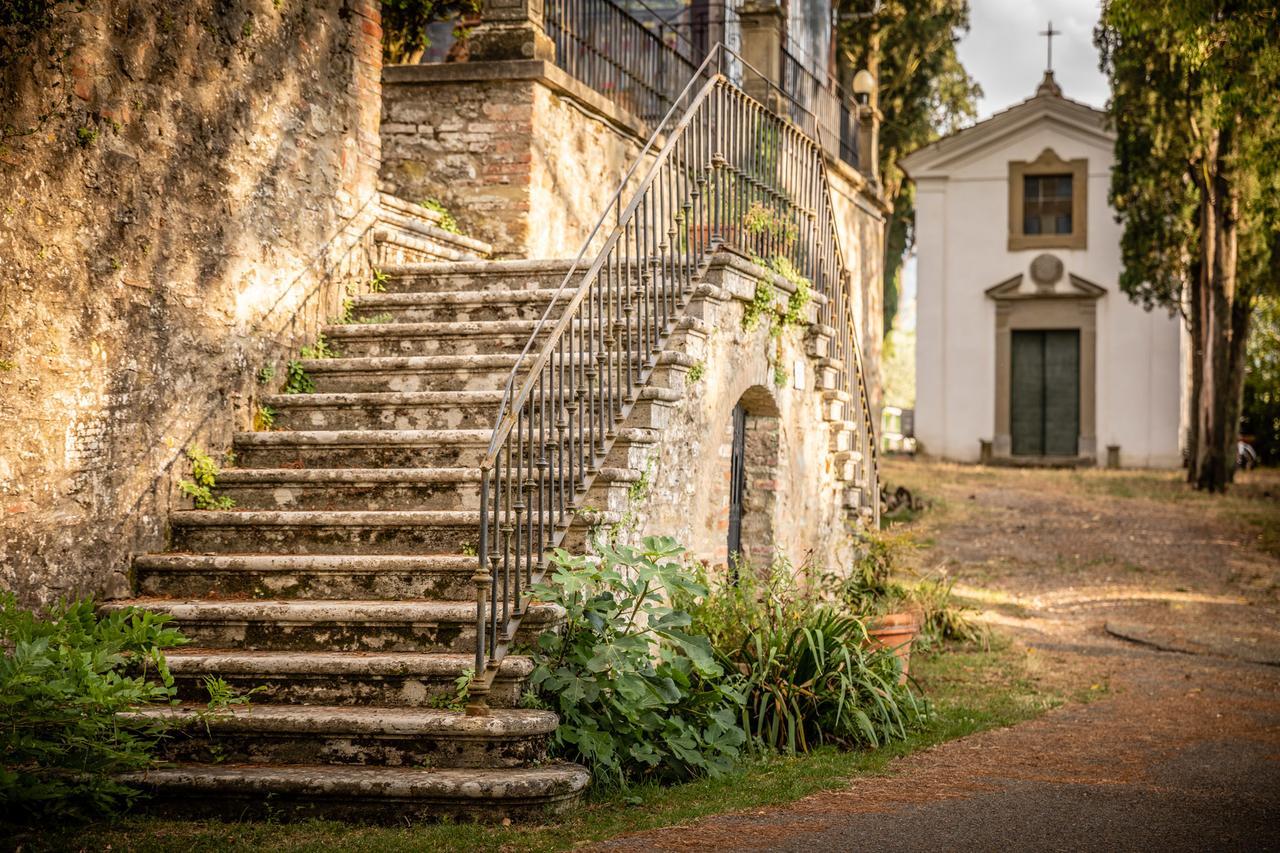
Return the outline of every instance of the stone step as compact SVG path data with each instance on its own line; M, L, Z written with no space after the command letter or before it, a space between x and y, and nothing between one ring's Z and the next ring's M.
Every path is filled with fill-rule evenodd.
M133 564L139 595L196 598L218 595L235 598L333 600L338 599L413 599L464 600L475 595L473 578L478 560L472 555L395 556L335 555L308 556L218 555L171 553L138 556Z
M317 818L355 822L408 823L458 819L496 822L505 819L540 820L570 809L584 792L590 779L587 769L574 764L550 764L533 767L493 769L433 769L394 767L275 766L249 765L183 765L127 775L124 779L149 792L146 809L150 812L185 819L233 814L243 818L299 820Z
M381 269L389 277L387 292L506 291L532 289L559 289L571 267L571 260L493 260L481 261L412 263L389 265ZM580 270L585 271L590 265L584 262Z
M205 676L222 678L230 687L243 691L257 690L250 698L255 704L282 703L314 705L428 707L455 696L457 678L475 665L471 654L371 652L265 652L195 649L186 647L165 654L177 687L179 700L200 703L209 700L204 683ZM534 664L528 657L511 654L502 660L486 701L492 707L517 707Z
M555 713L543 710L493 709L488 716L468 716L458 710L423 708L275 705L253 704L211 713L199 705L157 707L128 715L132 718L162 720L178 727L178 734L163 742L163 757L170 761L198 761L207 763L312 764L390 766L499 768L541 763L547 760L547 747L559 721Z
M479 468L365 468L257 469L237 468L224 470L218 477L216 493L233 499L237 509L321 510L395 510L474 509L479 507Z
M326 510L394 510L479 509L480 472L478 468L399 468L339 469L228 469L218 477L217 494L232 497L237 509ZM601 498L612 502L614 496L602 493L607 489L624 491L641 475L638 470L606 468L600 471L591 491L601 490Z
M561 299L553 301L558 291L553 288L503 291L453 291L440 293L416 292L362 294L353 299L352 315L355 319L369 321L377 318L375 325L387 322L402 323L502 320L538 320L551 305L556 318L573 293L565 291Z
M478 467L484 459L493 431L487 428L471 430L369 430L246 432L236 434L233 443L238 464L246 468L441 468ZM650 428L627 427L618 431L616 441L605 462L606 467L643 469L648 460L644 453L636 454L637 447L643 451L657 441L657 434Z
M458 391L320 393L265 396L261 402L275 411L275 427L285 430L352 430L375 429L408 430L457 429L493 429L497 424L503 393L499 391ZM635 426L660 426L649 412L654 403L672 404L681 399L679 395L666 389L646 387L640 390L629 423ZM561 401L572 398L561 395L548 398L548 417L554 417ZM533 400L541 400L536 393Z
M518 352L474 355L378 356L350 357L299 361L303 368L313 380L318 393L396 392L464 390L492 390L504 388L521 357ZM576 364L586 356L581 355L565 360L570 364ZM378 341L387 342L373 335L370 343Z
M105 613L131 606L171 615L175 624L193 643L202 647L259 651L412 652L426 649L462 653L475 650L475 601L332 601L290 600L261 601L211 600L174 600L162 598L141 598L108 602L101 607ZM527 607L515 643L532 645L539 634L554 627L563 618L563 609L554 604L532 604Z
M480 521L478 512L449 510L367 511L190 510L171 512L171 540L173 549L201 553L332 554L401 555L462 553L477 542Z
M485 320L487 321L398 322L331 325L324 328L325 337L340 357L395 355L478 355L522 352L539 327L538 320ZM542 340L553 329L554 323L541 327L537 340ZM308 363L303 361L304 369L308 369Z

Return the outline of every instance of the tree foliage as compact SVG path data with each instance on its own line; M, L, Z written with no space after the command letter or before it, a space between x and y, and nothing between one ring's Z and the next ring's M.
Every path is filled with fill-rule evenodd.
M890 329L897 308L901 264L914 239L914 190L896 163L902 156L959 128L976 117L976 101L982 90L960 64L955 45L968 27L969 8L967 0L844 0L839 5L839 44L853 68L867 68L878 78L878 106L883 116L879 140L879 168L885 194L893 208L885 231L884 329Z
M480 0L382 0L383 54L385 63L417 63L429 44L427 27L432 23L480 11Z
M1247 349L1247 368L1244 391L1242 433L1251 439L1262 460L1270 464L1280 463L1280 297L1272 296L1262 299L1255 313Z
M1277 290L1280 278L1280 98L1280 12L1270 0L1107 0L1094 36L1113 90L1109 110L1117 140L1110 198L1123 225L1121 288L1137 302L1184 312L1191 332L1193 419L1188 442L1190 479L1200 488L1222 490L1231 476L1244 379L1245 349L1251 313L1260 295Z

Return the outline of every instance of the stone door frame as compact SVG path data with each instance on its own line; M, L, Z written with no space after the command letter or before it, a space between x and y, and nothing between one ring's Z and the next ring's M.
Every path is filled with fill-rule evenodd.
M1078 330L1080 338L1079 371L1079 433L1077 445L1077 459L1095 458L1097 453L1096 402L1097 303L1106 289L1070 273L1066 281L1045 287L1040 281L1032 292L1022 290L1023 275L1019 274L986 290L986 295L995 302L996 365L993 457L1003 460L1034 464L1042 457L1012 456L1011 414L1012 332L1016 330Z

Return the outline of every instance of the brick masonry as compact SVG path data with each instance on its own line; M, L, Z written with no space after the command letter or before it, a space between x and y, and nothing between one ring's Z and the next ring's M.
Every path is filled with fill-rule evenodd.
M166 513L177 504L173 482L187 473L182 449L193 441L217 452L228 445L230 427L249 423L256 371L296 351L336 309L344 282L365 276L379 158L380 10L375 0L323 0L275 5L269 0L172 4L149 0L104 0L85 4L55 4L52 22L0 69L0 112L7 127L0 154L0 584L30 602L86 592L123 593L130 552L162 548Z

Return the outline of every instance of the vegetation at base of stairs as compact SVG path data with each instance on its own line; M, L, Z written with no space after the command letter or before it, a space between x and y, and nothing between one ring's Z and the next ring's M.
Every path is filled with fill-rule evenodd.
M208 820L199 821L132 818L86 828L43 828L23 841L29 850L79 849L91 837L93 848L120 851L218 850L223 852L328 850L355 853L518 850L533 853L564 850L629 833L672 827L711 815L783 805L821 791L844 789L866 777L892 772L892 760L964 736L1029 720L1063 703L1099 696L1072 671L1039 665L1039 656L997 634L989 648L955 646L912 662L912 675L930 699L931 713L921 728L906 739L877 749L849 751L826 747L799 756L763 754L746 758L735 772L673 786L642 782L625 789L597 789L579 809L551 822L508 826L459 824L376 827L321 821L286 824Z
M417 64L430 43L427 28L430 24L456 17L462 22L480 10L480 0L381 0L381 22L383 33L383 59L386 64ZM467 29L461 24L454 29L454 37L464 41Z
M438 227L448 232L455 234L461 234L460 229L455 217L442 203L435 199L430 198L420 202L420 206L439 214Z
M192 480L179 480L179 488L186 496L191 498L196 509L207 510L226 510L234 508L235 504L231 497L214 495L213 490L216 486L216 479L220 472L218 466L204 450L192 444L185 452L192 466Z
M545 703L562 717L553 745L561 755L591 767L596 784L616 788L646 781L669 783L726 773L736 765L747 737L737 722L743 697L736 689L737 679L723 671L706 638L689 633L690 614L667 603L671 600L697 601L706 595L683 562L686 550L670 538L646 537L639 549L597 541L598 557L575 557L560 549L553 556L552 578L531 591L537 599L559 603L567 611L562 630L542 635L531 682Z
M806 568L796 570L783 558L760 571L740 561L733 572L716 577L700 567L698 581L710 591L697 601L680 601L691 612L693 631L708 637L726 671L744 675L742 724L757 748L795 754L831 744L845 748L874 747L905 738L927 720L927 703L901 681L902 665L892 650L873 645L863 620L825 596Z
M11 592L0 594L0 781L0 820L19 824L38 820L43 831L49 818L85 817L118 814L136 800L140 792L115 778L117 774L147 769L156 763L159 745L175 726L166 720L119 716L122 712L173 702L176 692L163 652L188 642L170 623L172 617L132 607L98 614L92 599L60 603L43 614L20 607ZM206 679L210 701L197 720L247 701L219 679Z

